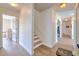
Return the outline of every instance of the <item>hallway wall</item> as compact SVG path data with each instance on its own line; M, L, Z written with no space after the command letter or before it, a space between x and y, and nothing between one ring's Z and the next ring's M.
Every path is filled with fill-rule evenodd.
M3 31L2 26L2 15L0 13L0 48L4 47L3 46L2 34L2 29Z
M38 11L34 9L33 13L34 11L34 34L39 35L38 32L38 28L40 31L39 27L39 23L41 19L40 16L41 13Z
M40 13L42 14L39 16L41 16L40 19L39 24L38 22L40 30L41 34L40 34L42 42L43 40L44 45L48 46L48 47L52 48L56 42L56 15L55 11L51 8L46 10Z
M43 38L42 39L43 35L43 33L42 30L43 32L42 28L43 24L43 20L40 18L42 18L41 13L42 12L40 12L35 9L34 10L34 33L36 36L37 34L39 38L42 42Z
M77 26L76 25L77 31L77 42L79 45L79 6L77 10L77 16L76 14L77 19L76 23L78 24L76 24Z
M32 17L32 4L28 4L24 7L23 7L20 13L19 26L19 42L21 46L27 50L30 55L32 55L32 45L33 47L32 42L32 20L33 22Z

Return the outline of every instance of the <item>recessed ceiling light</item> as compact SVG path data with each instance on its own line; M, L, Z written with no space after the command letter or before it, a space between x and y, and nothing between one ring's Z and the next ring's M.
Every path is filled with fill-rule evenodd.
M13 3L9 4L13 7L17 7L18 5L19 4Z
M66 4L65 3L61 3L60 6L60 8L65 8L66 6Z

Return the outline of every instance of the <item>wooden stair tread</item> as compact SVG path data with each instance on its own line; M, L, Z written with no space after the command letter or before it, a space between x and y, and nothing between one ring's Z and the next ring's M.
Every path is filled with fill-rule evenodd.
M33 41L35 42L33 43L39 42L37 41L41 41L38 39Z
M38 44L43 42L39 41L35 43L34 42L34 46L38 45Z

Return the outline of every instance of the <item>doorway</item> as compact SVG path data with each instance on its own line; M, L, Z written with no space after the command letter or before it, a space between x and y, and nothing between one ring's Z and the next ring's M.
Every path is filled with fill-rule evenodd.
M16 37L17 37L16 33L17 33L16 29L17 25L16 22L17 24L16 19L16 17L14 16L12 16L4 14L2 15L3 21L3 31L2 29L3 33L3 44L6 43L7 39L9 41L15 41L16 42L17 41Z
M60 19L57 19L56 26L56 30L57 28L56 33L56 42L60 42L59 41L61 37L61 23Z
M72 38L72 22L71 17L67 18L66 18L62 20L62 37Z
M71 50L73 50L72 37L72 31L73 33L72 28L73 30L72 25L73 27L72 20L73 22L72 17L65 17L67 18L62 18L59 20L57 20L57 26L56 24L57 28L57 36L56 34L57 38L57 41L59 44L58 48L59 47L65 49L73 51Z

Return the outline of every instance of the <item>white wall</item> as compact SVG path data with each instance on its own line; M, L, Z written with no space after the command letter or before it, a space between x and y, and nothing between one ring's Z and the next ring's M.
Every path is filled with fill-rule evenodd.
M74 10L74 14L72 18L72 43L74 48L77 48L76 44L77 40L76 42L77 38L77 30L76 32L77 28L76 17L76 12Z
M26 49L31 56L32 54L32 45L33 47L32 42L32 4L29 4L25 7L23 7L20 13L19 26L19 41L20 45Z
M62 11L57 12L57 13L61 19L64 18L66 18L75 14L73 12L75 11L73 10L64 10Z
M40 19L41 20L40 16L40 12L34 9L33 13L34 11L34 34L39 35L38 33L39 29L38 29L40 24L39 23Z
M77 9L77 13L76 18L77 16L76 23L76 28L78 28L74 30L78 30L76 32L77 36L76 34L77 39L76 40L79 45L79 8Z
M0 48L4 47L3 46L2 34L2 15L0 13Z
M55 37L56 33L56 15L55 11L51 8L46 10L42 12L41 12L40 16L40 20L38 21L39 27L39 31L41 39L45 45L46 45L51 48L53 47L56 42L56 35Z

